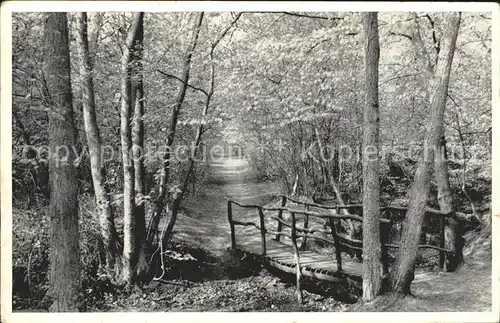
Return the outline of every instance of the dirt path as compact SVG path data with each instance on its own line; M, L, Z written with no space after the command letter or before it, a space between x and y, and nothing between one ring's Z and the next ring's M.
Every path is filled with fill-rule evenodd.
M217 256L224 254L230 244L230 231L227 219L227 198L244 203L255 204L265 204L271 202L273 198L279 191L279 187L275 183L263 182L256 182L248 168L248 163L244 160L227 158L211 164L211 168L209 182L206 187L206 194L199 198L187 197L183 211L176 224L175 233L177 237L200 247ZM384 310L393 311L489 311L491 307L491 258L477 260L473 255L466 255L466 264L458 272L452 273L420 272L415 274L415 279L412 284L412 293L417 297L409 297L394 304ZM255 217L250 211L239 208L233 208L233 217L241 219ZM361 311L370 311L374 309L365 308ZM380 307L373 310L379 311Z
M200 198L187 197L183 212L179 217L174 230L176 236L182 239L198 245L217 256L222 255L230 245L230 231L227 216L227 198L245 203L258 204L264 204L270 202L275 194L279 194L279 188L276 184L268 182L257 182L249 169L248 163L245 159L225 158L211 162L209 177L205 188L206 194ZM251 215L249 210L235 209L233 214L235 218L241 219Z

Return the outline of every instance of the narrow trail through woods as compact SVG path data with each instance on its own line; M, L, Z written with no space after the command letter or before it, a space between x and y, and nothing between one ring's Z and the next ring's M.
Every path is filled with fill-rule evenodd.
M204 249L216 256L222 256L230 245L230 231L227 218L227 198L243 203L263 205L272 201L274 195L279 194L279 186L271 182L259 182L252 173L246 160L233 158L222 158L217 161L213 161L210 166L209 177L204 185L205 194L200 197L188 197L185 202L183 212L178 218L174 232L176 237ZM442 273L417 270L412 286L412 294L417 297L406 297L404 301L388 306L387 311L489 311L491 306L491 261L489 257L478 257L470 256L465 260L465 264L458 272L450 273ZM253 211L235 207L233 211L233 217L241 220L246 219L257 220ZM369 307L363 310L370 311ZM487 244L487 240L481 243Z
M211 162L209 174L204 187L205 194L201 197L188 197L184 204L183 214L179 216L174 230L176 237L198 245L216 256L222 255L230 245L230 230L227 218L227 198L244 203L263 204L270 202L273 195L279 194L279 187L275 183L257 181L248 164L247 160L243 159L227 157L222 157ZM253 215L251 210L246 210L235 208L233 212L235 218L241 219Z

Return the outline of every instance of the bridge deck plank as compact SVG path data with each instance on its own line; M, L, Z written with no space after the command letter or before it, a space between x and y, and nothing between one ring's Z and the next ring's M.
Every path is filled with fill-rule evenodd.
M337 265L334 254L322 254L310 251L301 251L299 254L301 267L308 267L308 269L319 270L324 270L336 273L337 271ZM292 266L295 264L292 246L282 242L278 242L273 239L266 239L266 256L276 261ZM256 235L246 235L238 237L237 248L246 252L256 255L261 255L261 245L260 238L257 233ZM346 275L361 278L362 274L362 263L351 260L347 257L342 257L342 273Z

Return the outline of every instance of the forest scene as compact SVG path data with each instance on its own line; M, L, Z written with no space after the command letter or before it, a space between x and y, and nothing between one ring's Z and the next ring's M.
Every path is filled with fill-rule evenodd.
M49 312L158 312L183 311L346 312L411 311L434 312L489 312L492 305L492 12L192 12L13 12L12 17L12 310Z

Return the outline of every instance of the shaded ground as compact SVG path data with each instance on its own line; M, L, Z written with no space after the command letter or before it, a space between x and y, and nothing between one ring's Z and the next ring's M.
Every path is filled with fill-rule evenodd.
M121 290L112 286L107 281L92 281L91 288L84 289L84 311L306 311L428 311L489 311L491 306L491 228L469 234L466 238L466 246L464 253L466 264L457 273L418 272L412 286L412 293L416 296L395 300L384 296L375 304L359 304L350 305L337 301L329 290L312 282L304 293L305 304L301 305L297 303L293 281L289 276L277 276L260 267L252 268L231 257L226 250L230 243L230 232L227 220L226 198L253 204L280 203L271 196L279 192L278 186L272 183L255 181L245 162L240 160L225 160L213 165L209 183L203 186L207 194L200 197L188 197L178 220L169 250L194 257L193 261L169 262L176 269L168 271L170 276L140 288L135 286L133 290ZM18 296L13 302L14 310L45 310L45 306L39 302L31 302L33 295ZM30 223L41 224L31 230L44 234L47 223L40 220L41 216L35 212L23 212L14 219L23 219L31 215ZM234 218L256 221L257 215L255 211L248 211L234 207ZM96 252L88 246L98 245L99 233L95 232L93 240L86 236L86 251L90 255ZM28 235L16 240L20 246L31 246L30 243L20 243L32 236ZM29 249L25 254L32 254L33 248L38 252L46 252L46 248L40 246ZM35 271L38 264L31 264L31 269ZM98 227L97 223L90 223L86 226ZM32 277L32 285L39 283ZM43 296L45 288L38 288ZM237 230L255 230L249 227ZM92 204L83 209L92 209ZM44 276L45 271L39 271L40 275ZM20 234L24 230L13 230ZM47 264L39 264L47 269Z
M481 233L470 233L466 238L468 243L464 251L465 264L456 272L452 273L422 273L416 276L412 286L412 291L415 295L417 299L409 299L402 303L402 308L396 307L390 310L421 311L491 311L492 301L492 256L491 233L490 229L486 228Z
M245 312L249 311L284 312L309 311L322 312L338 312L346 308L347 304L337 301L333 298L310 293L304 290L305 303L299 306L294 292L296 287L292 284L281 280L264 270L259 275L235 279L208 280L201 282L189 282L181 280L172 280L167 283L163 282L154 282L142 290L138 289L132 293L126 293L122 295L110 294L105 304L97 310L128 312L132 311L169 312L188 311L201 312L205 311L216 312Z
M459 271L455 273L423 273L418 275L412 285L412 291L416 297L412 299L407 299L403 303L390 310L405 311L434 311L438 312L459 311L491 311L492 292L491 283L491 264L481 266L477 264L473 265L466 265Z
M304 291L305 304L299 306L296 299L295 286L290 278L283 276L279 278L259 266L252 271L245 267L250 264L238 261L231 257L227 249L230 245L230 230L227 218L227 198L246 204L267 204L276 199L275 195L279 193L279 186L273 183L256 181L245 160L229 158L213 163L205 188L205 195L198 197L189 196L184 202L182 212L175 225L173 247L177 248L184 243L189 244L191 255L200 258L193 253L193 249L199 248L207 251L212 258L200 281L173 280L154 282L147 287L142 296L138 290L131 306L130 297L126 300L119 296L115 297L110 295L107 310L116 311L144 310L151 311L340 311L348 305L329 297L311 293ZM233 218L241 220L250 220L255 221L258 217L255 210L247 210L234 206L233 211ZM247 231L256 230L249 227L237 229L240 237ZM323 288L311 282L311 288ZM256 234L255 239L261 239ZM160 228L165 224L161 223Z
M295 301L293 285L266 284L266 281L280 281L265 271L255 278L249 277L235 281L219 280L202 283L185 290L189 297L200 300L188 303L169 303L173 310L211 310L240 311L245 310L287 311L287 306L291 304L293 311L306 310L348 311L352 310L373 311L490 311L491 305L491 235L478 236L473 234L468 237L469 247L465 249L466 264L456 273L417 272L412 287L412 292L415 296L373 308L366 306L359 308L346 306L329 298L323 299L320 295L311 294L306 298L306 305L300 309L292 307ZM272 201L272 195L279 193L278 186L272 183L254 182L245 160L227 159L213 165L206 196L198 199L190 198L185 203L184 215L180 217L176 226L176 237L197 245L217 256L224 256L230 243L230 234L227 218L227 203L225 198L233 199L242 203L263 205ZM255 220L256 215L249 211L233 207L234 218ZM240 295L254 301L249 307L241 306ZM270 301L262 303L257 300L262 298ZM221 296L216 292L211 292L212 288L221 292ZM235 295L227 299L223 295ZM262 287L267 291L262 295ZM242 230L251 230L249 227Z
M465 264L457 271L452 273L434 272L423 272L416 274L410 289L415 297L408 296L403 299L397 299L391 295L381 298L370 304L360 304L349 307L348 310L359 311L388 311L392 312L407 311L440 312L490 312L492 304L492 264L491 229L487 228L479 232L471 232L465 237L467 245L464 249Z

